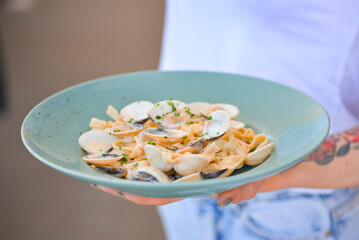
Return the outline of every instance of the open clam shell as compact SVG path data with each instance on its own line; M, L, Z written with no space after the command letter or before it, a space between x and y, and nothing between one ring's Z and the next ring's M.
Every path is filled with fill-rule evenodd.
M109 134L113 136L119 137L123 137L132 135L136 135L138 133L143 129L143 125L139 124L120 123L119 123L109 128L105 129L105 131Z
M265 160L267 159L267 158L270 154L274 146L274 143L270 143L250 153L245 157L244 162L246 165L253 166L257 165L261 163Z
M175 100L166 100L155 104L149 111L148 114L149 117L155 124L161 128L168 128L172 129L176 128L180 126L188 120L191 114L188 107L185 103Z
M206 107L201 110L201 114L205 116L209 116L212 112L220 110L223 110L227 112L231 120L234 120L239 114L239 110L236 106L229 104L224 104L221 103L217 104L212 104Z
M122 158L123 158L123 155L117 154L107 153L103 153L105 154L99 154L87 155L83 157L83 161L84 159L87 163L99 165L106 165L114 163L118 161Z
M205 102L191 102L193 103L189 103L188 106L190 109L190 111L192 114L199 115L201 114L203 110L211 106L212 104Z
M173 168L173 164L169 164L164 162L162 159L162 152L156 147L152 145L148 144L144 146L144 149L147 159L151 164L151 166L163 172L167 172L171 170Z
M213 112L208 116L204 126L203 133L203 137L207 140L214 140L224 135L228 129L230 120L229 116L227 112L223 110L218 110L214 112Z
M125 176L127 171L125 168L117 167L105 166L91 165L91 169L92 167L93 169L101 172L104 173L108 174L115 177L121 178Z
M144 166L146 167L140 167L136 169L131 172L131 180L139 181L152 182L170 182L170 179L166 174L159 170L153 167L149 166Z
M173 165L174 170L179 174L184 176L198 172L205 168L208 164L210 160L206 157L202 155L198 154L191 154L178 159L177 163Z
M137 123L141 124L147 121L149 117L148 116L147 112L148 114L149 110L155 105L151 102L147 101L138 101L128 105L121 109L120 114L121 118L125 121L129 123Z
M186 135L187 133L183 131L179 130L171 129L163 129L153 128L149 128L145 130L144 134L154 140L164 142L178 142L183 141L183 139Z
M108 133L103 130L93 130L86 132L81 135L78 140L78 143L81 147L84 150L89 154L93 154L104 153L108 152L112 147L112 142L116 140L117 138L108 134Z

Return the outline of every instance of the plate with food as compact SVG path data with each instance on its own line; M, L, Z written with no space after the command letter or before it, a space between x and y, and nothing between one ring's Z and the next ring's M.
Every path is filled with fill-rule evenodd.
M35 157L47 165L65 174L87 182L111 187L123 191L145 196L167 198L192 197L209 195L225 191L281 172L299 163L323 142L329 132L329 118L322 106L308 96L294 89L272 82L246 76L211 72L179 71L167 72L149 71L111 76L86 82L66 89L44 100L32 109L23 122L21 133L24 144Z

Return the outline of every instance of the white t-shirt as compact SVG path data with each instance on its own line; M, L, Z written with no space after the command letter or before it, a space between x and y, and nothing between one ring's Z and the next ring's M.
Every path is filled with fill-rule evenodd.
M229 0L224 1L214 0L168 0L167 4L160 70L195 70L216 71L241 74L258 77L287 85L303 92L317 100L327 111L331 120L331 134L357 125L359 121L359 0L332 0L324 1L302 0Z

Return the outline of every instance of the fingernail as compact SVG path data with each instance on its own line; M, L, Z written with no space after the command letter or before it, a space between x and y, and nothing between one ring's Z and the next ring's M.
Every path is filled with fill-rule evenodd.
M230 197L228 198L223 202L220 204L217 205L220 207L224 207L232 203L233 199L234 198Z
M125 198L123 193L118 191L117 193L116 191L116 195L122 198Z
M90 184L90 186L94 188L99 190L100 189L97 184Z

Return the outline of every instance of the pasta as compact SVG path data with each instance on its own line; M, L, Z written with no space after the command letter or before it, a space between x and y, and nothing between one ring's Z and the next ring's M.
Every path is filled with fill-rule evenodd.
M106 112L114 121L108 121L92 118L89 125L91 130L81 135L79 139L79 145L89 154L82 158L94 169L115 176L137 181L158 182L182 182L227 177L235 170L241 168L244 164L252 166L262 163L270 154L274 146L265 134L255 134L251 128L245 128L245 124L235 120L240 111L235 106L228 104L213 104L198 102L188 104L175 100L166 100L155 104L145 101L141 101L130 104L119 112L110 105Z

